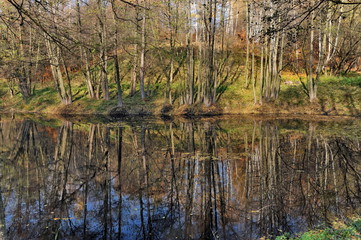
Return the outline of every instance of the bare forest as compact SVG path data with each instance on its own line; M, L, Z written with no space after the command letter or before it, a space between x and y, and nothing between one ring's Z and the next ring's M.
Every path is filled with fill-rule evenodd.
M118 111L127 111L125 107L141 102L146 106L156 101L162 106L162 112L167 113L176 106L200 106L205 109L217 106L220 100L232 99L236 102L239 97L229 92L231 88L244 89L251 96L249 104L260 106L274 103L279 100L282 85L297 85L300 93L312 104L319 101L318 88L321 76L337 76L360 72L361 62L361 2L349 0L143 0L1 0L0 5L0 77L2 81L1 94L20 98L26 101L36 95L40 96L46 89L51 88L56 96L55 104L71 105L83 98L83 103L100 100ZM290 81L283 73L291 74L294 80ZM41 102L51 101L44 97Z

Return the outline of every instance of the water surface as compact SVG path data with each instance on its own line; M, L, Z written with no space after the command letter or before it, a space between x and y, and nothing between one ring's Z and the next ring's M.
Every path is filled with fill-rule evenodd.
M0 232L4 239L257 239L263 236L272 238L285 232L296 233L312 228L327 225L337 218L346 220L350 216L361 213L361 124L359 119L351 119L331 121L309 121L293 119L274 120L245 118L192 120L177 119L170 121L154 119L132 119L121 121L100 121L92 119L71 120L17 116L1 116L0 129Z

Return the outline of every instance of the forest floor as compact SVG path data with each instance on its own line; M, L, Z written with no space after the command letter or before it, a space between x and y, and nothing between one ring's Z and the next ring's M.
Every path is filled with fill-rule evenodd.
M133 96L129 96L129 84L125 83L121 86L124 90L124 109L128 115L166 115L170 116L179 115L195 116L208 115L251 114L262 114L315 115L342 116L361 116L361 75L354 73L347 76L334 77L330 76L325 76L320 79L318 90L318 102L310 104L298 76L287 74L283 74L279 99L272 103L254 104L254 97L252 85L246 88L243 78L222 88L217 105L206 108L198 103L191 106L180 105L176 98L173 106L167 105L163 95L164 86L160 85L154 86L149 89L150 97L142 101L138 92ZM69 105L62 105L52 82L46 82L42 84L36 84L34 95L25 101L15 88L16 95L11 97L8 84L5 80L0 80L0 112L33 113L46 113L64 115L89 115L93 114L102 115L117 114L116 108L117 104L116 87L114 83L110 84L110 101L91 99L87 96L87 90L84 82L80 77L73 82L73 103ZM172 90L177 91L176 84Z

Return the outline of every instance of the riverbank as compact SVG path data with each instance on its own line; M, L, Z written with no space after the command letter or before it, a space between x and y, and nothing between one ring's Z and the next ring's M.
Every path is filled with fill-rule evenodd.
M276 240L324 240L335 239L340 240L361 239L361 218L354 218L354 219L346 223L339 221L334 221L331 227L315 230L311 230L301 234L300 236L292 237L291 234L285 234L276 238Z
M40 84L36 86L33 96L25 100L21 97L20 92L11 97L7 84L4 79L0 83L0 99L1 112L30 113L40 113L66 115L92 115L96 114L117 116L121 117L126 115L135 116L161 115L172 116L182 115L189 116L208 116L242 114L320 115L331 116L361 116L361 76L357 75L345 77L323 77L319 83L318 94L318 102L310 104L302 86L294 75L285 75L278 100L272 103L254 104L254 100L253 89L242 86L242 81L233 83L225 88L219 95L219 100L216 106L206 107L200 104L196 104L189 106L180 104L176 99L173 105L166 104L162 94L162 90L153 90L147 99L141 100L139 93L131 97L126 89L123 94L124 108L117 108L116 92L114 86L112 86L110 101L91 99L87 96L87 91L85 85L80 81L74 83L73 94L73 103L69 105L62 105L56 91L51 83Z

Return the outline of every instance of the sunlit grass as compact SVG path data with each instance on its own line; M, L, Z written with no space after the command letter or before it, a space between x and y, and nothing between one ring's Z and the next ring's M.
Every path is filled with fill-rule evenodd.
M279 98L274 103L259 105L260 99L260 91L259 82L256 83L256 105L254 102L254 94L252 82L246 88L246 80L242 74L232 82L218 87L218 106L222 109L224 113L261 113L265 112L274 113L294 113L327 114L330 112L335 115L360 115L361 109L361 75L357 74L353 74L346 76L321 76L318 88L318 103L310 105L306 89L301 85L299 76L307 88L308 84L305 75L296 75L286 71L282 76L282 79ZM15 87L16 95L11 98L5 80L0 80L0 100L4 109L13 109L17 111L30 112L45 112L49 113L56 112L61 108L76 114L106 114L117 105L117 88L111 71L114 66L110 62L109 67L110 73L108 77L111 100L107 101L100 99L91 99L88 95L84 74L79 71L72 74L72 82L73 104L65 108L61 103L59 96L53 85L53 82L47 82L43 84L37 84L33 96L24 101L18 89ZM130 96L130 90L131 86L129 76L123 78L121 84L123 92L123 100L124 104L131 112L142 111L154 113L160 111L164 104L168 104L168 100L163 98L167 87L165 75L159 83L154 75L150 80L152 82L148 87L148 79L146 79L145 88L148 94L145 100L140 99L139 83L137 87L137 91L134 96ZM184 87L182 79L183 73L176 77L171 87L174 106L176 108L180 107L180 93ZM129 63L126 67L129 71Z
M332 227L316 230L311 230L304 233L299 236L293 236L290 234L285 234L276 238L276 240L328 240L332 239L336 240L340 240L361 239L361 219L354 219L353 221L347 224L339 221L333 223Z

